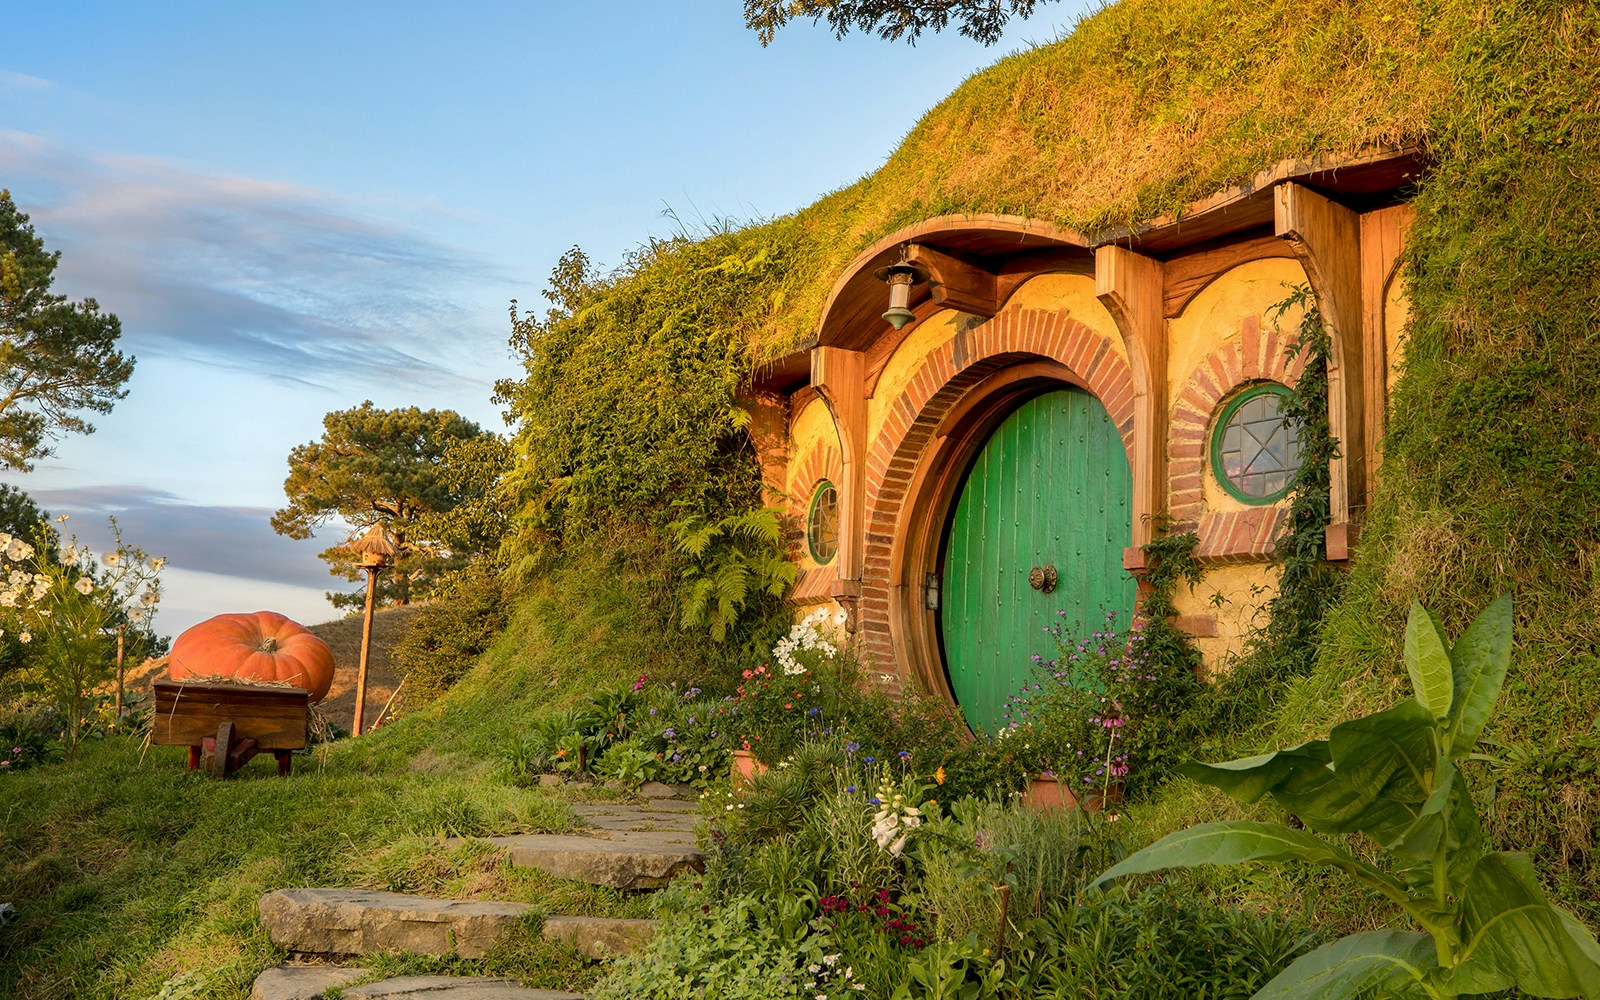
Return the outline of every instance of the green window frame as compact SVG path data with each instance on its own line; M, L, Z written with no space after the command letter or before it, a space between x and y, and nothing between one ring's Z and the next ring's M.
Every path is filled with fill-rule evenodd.
M836 557L838 549L838 491L830 480L821 480L813 492L806 520L806 538L809 553L812 559L820 565L828 565Z
M1211 473L1227 494L1245 504L1259 506L1274 503L1285 497L1300 466L1301 447L1298 432L1281 421L1282 405L1290 390L1279 383L1260 383L1239 392L1222 407L1213 425L1210 448Z

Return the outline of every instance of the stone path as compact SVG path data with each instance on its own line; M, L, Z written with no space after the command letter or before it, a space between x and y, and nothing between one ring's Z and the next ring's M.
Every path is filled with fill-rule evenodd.
M498 1000L585 1000L581 995L559 991L525 988L510 980L481 977L403 976L361 986L344 988L342 996L348 1000ZM362 975L362 970L343 967L286 964L263 972L253 986L251 1000L322 1000L328 989L354 981Z
M588 825L577 833L562 835L536 834L489 838L489 842L505 849L513 865L537 868L563 878L626 890L657 889L684 871L704 871L704 856L695 844L694 830L699 804L678 798L646 798L640 803L579 803L569 806Z
M258 907L272 942L298 955L354 955L391 950L442 956L481 957L535 907L523 903L475 900L449 900L369 890L300 888L279 890L263 897ZM704 859L693 838L699 806L680 789L647 783L634 803L577 803L569 806L586 824L574 834L484 838L505 850L511 864L538 868L556 876L626 890L656 889L684 871L703 871ZM357 1000L416 998L422 1000L583 1000L575 994L527 989L506 980L440 976L410 977L345 989L343 996ZM655 921L612 918L546 916L541 927L545 940L564 942L591 960L630 951L649 941ZM265 971L257 980L251 1000L319 1000L327 990L361 977L363 970L346 967L289 964Z

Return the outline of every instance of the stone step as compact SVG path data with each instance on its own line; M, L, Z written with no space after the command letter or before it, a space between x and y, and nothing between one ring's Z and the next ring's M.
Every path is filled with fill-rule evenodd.
M585 1000L581 995L567 992L522 987L513 980L477 977L423 976L407 976L343 990L344 1000Z
M674 839L693 844L695 826L698 819L698 807L692 803L658 802L642 806L626 804L603 803L574 804L569 807L591 828L581 831L583 835L593 835L613 839L613 833L657 832L675 835Z
M585 1000L581 995L562 991L525 988L511 980L481 977L426 976L404 976L343 990L343 997L359 1000L400 1000L405 997L427 1000ZM364 975L364 970L350 967L282 965L265 971L258 976L252 988L251 1000L324 1000L327 990L350 982Z
M486 838L491 843L505 850L512 865L537 868L555 876L620 889L638 890L661 888L674 876L686 871L704 871L704 854L680 832L632 832L605 839L581 836L536 834Z
M363 969L322 965L300 965L290 963L267 969L256 978L252 987L251 1000L322 1000L327 990L347 984L363 975Z
M299 888L279 890L263 896L258 906L271 941L293 953L317 955L352 955L391 950L439 956L484 957L498 940L534 909L528 903L442 899L371 890ZM566 943L590 960L630 951L650 940L655 921L617 918L549 916L543 922L542 934L546 941Z

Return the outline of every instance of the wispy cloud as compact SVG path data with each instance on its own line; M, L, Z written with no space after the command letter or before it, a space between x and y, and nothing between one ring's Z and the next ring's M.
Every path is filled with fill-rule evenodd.
M55 85L49 80L12 70L0 69L0 93L7 90L14 91L37 91L51 88Z
M482 382L482 375L442 367L436 346L466 339L493 344L500 332L487 326L500 305L476 300L472 289L492 268L484 259L419 233L376 220L359 205L322 191L242 177L195 172L152 158L83 154L26 132L0 131L0 186L25 187L43 200L24 205L52 248L64 251L57 285L74 296L92 295L124 320L125 342L137 353L176 355L311 384L392 383L396 378L444 386Z
M72 489L45 489L29 491L36 503L51 515L71 514L65 528L100 553L109 547L111 536L105 516L115 516L126 540L154 556L165 556L172 567L241 579L335 590L345 589L347 585L328 574L326 565L316 555L336 539L298 541L277 535L270 526L270 508L239 506L210 506L187 503L168 492L130 485L105 485Z

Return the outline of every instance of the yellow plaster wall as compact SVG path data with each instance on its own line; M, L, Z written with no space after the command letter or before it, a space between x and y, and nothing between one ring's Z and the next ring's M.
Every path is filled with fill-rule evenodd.
M1306 282L1307 277L1299 262L1289 258L1269 258L1243 263L1219 276L1191 300L1181 315L1168 321L1168 403L1174 406L1196 368L1218 347L1241 336L1243 322L1250 316L1260 316L1264 332L1275 323L1267 313L1286 296L1290 286ZM1207 511L1230 511L1246 509L1247 505L1228 494L1210 473L1208 436L1203 483L1204 498ZM1291 311L1276 320L1276 327L1287 334L1298 325L1299 311Z
M813 397L793 416L790 426L791 457L785 487L792 504L802 505L807 502L815 483L800 483L796 481L801 467L814 448L822 444L830 445L836 453L843 454L830 411L820 397Z
M943 310L931 316L916 326L889 358L877 382L867 406L867 442L875 441L890 408L929 354L953 338L965 314L950 310Z
M1175 600L1181 624L1198 619L1214 619L1216 636L1195 637L1193 641L1202 654L1206 671L1213 676L1229 669L1234 659L1242 650L1245 638L1258 616L1264 621L1266 603L1276 593L1278 569L1270 564L1237 564L1207 567L1204 577L1192 592L1181 586Z
M1109 339L1115 351L1124 361L1128 361L1128 351L1115 321L1095 295L1095 279L1091 276L1075 274L1053 273L1038 276L1029 280L1019 287L1007 302L1006 308L1023 308L1063 312Z

